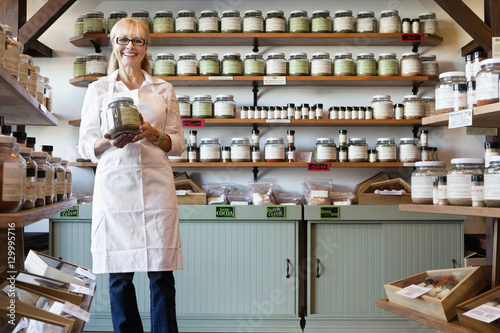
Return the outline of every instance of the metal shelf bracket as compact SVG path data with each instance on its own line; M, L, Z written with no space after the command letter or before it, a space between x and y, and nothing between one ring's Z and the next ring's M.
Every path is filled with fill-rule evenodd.
M425 82L421 81L417 83L414 83L412 90L413 95L417 95L418 93L418 91L420 87Z
M95 51L95 53L101 53L101 49L99 43L95 42L97 41L91 40L89 41L93 44Z

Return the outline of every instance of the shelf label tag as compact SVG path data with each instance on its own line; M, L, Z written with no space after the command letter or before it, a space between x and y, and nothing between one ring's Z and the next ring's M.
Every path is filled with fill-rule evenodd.
M401 36L401 42L423 42L423 33L402 33Z
M78 218L79 216L79 206L74 206L72 207L60 212L59 215L60 218Z
M216 206L215 209L215 218L218 219L226 218L226 219L230 218L234 219L235 217L235 207L233 206Z
M84 310L76 305L69 302L65 302L62 311L71 315L86 322L90 321L90 313Z
M486 323L490 323L500 318L500 309L495 307L490 306L490 305L483 304L471 310L464 313L464 315L469 317Z
M267 219L282 218L286 218L286 207L284 206L266 206L266 217Z
M181 119L183 128L184 127L197 127L201 128L204 127L204 119Z
M320 219L340 219L340 210L338 206L321 206L319 207L320 211Z
M307 166L307 171L330 171L330 163L323 163L309 162Z
M414 299L423 295L432 290L433 288L417 286L418 285L411 285L407 287L400 290L396 292L396 294L413 299Z
M263 79L263 84L266 85L286 85L286 76L264 76Z
M449 113L449 121L448 128L450 129L462 127L471 126L472 124L472 119L473 113L472 109L464 109L466 110L462 110Z
M209 75L208 80L224 80L222 81L229 80L233 80L233 77L231 76L210 76Z
M291 123L291 120L289 119L266 119L266 123Z

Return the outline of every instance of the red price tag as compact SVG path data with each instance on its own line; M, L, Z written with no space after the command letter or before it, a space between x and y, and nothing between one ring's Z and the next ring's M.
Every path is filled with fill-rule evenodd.
M421 33L402 33L401 36L401 42L423 42L423 34Z
M330 163L308 163L307 170L308 171L330 171Z
M199 128L204 127L204 119L181 119L183 128L184 127L194 127Z

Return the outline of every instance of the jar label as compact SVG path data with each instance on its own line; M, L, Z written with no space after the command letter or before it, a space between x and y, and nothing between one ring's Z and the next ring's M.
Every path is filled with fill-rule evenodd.
M208 117L212 116L212 103L198 102L193 102L192 107L192 113L193 118L196 118L202 116L208 116Z
M31 200L35 200L36 196L35 198L36 188L35 177L26 177L25 180L25 192L26 200L33 201Z
M175 76L175 64L173 61L165 60L156 60L154 66L155 66L154 71L155 72L155 76Z
M400 144L399 149L399 161L405 163L419 161L421 156L421 150L419 146L411 144Z
M377 152L378 160L397 160L397 155L396 146L387 147L385 146L380 146L376 148Z
M421 59L415 59L407 58L401 60L401 71L402 75L421 75L422 73L422 64L420 60Z
M222 74L225 75L234 75L241 74L242 72L242 62L237 60L223 60L222 63Z
M334 61L334 74L337 76L345 76L354 75L355 73L355 65L353 60L351 59L339 59Z
M369 33L369 32L373 33L376 32L375 28L376 24L376 20L377 19L368 17L369 18L362 18L356 19L356 32L364 32Z
M39 198L43 198L45 197L46 189L46 181L45 183L46 178L37 178L36 185L36 197Z
M5 52L5 56L4 63L5 67L9 72L9 73L17 78L18 74L18 70L20 55L20 49L17 43L13 44L7 43L7 47Z
M500 201L500 174L485 174L484 177L484 199L487 200L493 200Z
M266 28L266 32L285 32L286 28L286 20L283 18L266 18L265 22Z
M200 75L219 75L220 69L219 62L214 60L208 60L204 59L206 60L201 60L199 63L199 67Z
M376 75L376 61L367 59L363 59L361 60L357 60L356 63L356 71L357 75Z
M176 31L194 31L196 30L196 26L195 19L192 17L177 17L175 21Z
M327 147L320 146L316 147L316 155L315 157L316 161L326 160L331 161L336 161L336 147Z
M264 23L263 18L253 17L245 17L243 20L243 30L244 32L255 31L260 32L264 31Z
M193 76L197 75L197 61L195 60L188 59L184 59L182 60L178 60L177 65L177 74L180 75L189 75Z
M221 156L220 148L215 146L216 147L208 147L200 145L200 160L220 160Z
M349 31L353 31L354 22L354 18L351 16L348 16L344 17L335 17L333 20L333 24L334 32Z
M367 160L368 158L368 153L367 146L358 146L350 145L348 148L348 156L349 160L358 160L362 159L363 160Z
M55 182L56 182L55 187L56 194L65 194L65 171L57 171L55 174L56 177Z
M442 87L436 88L435 93L435 106L436 110L449 109L453 109L453 88L450 86L445 86L447 87Z
M122 125L134 126L135 127L140 127L140 118L137 109L130 107L120 107L120 112Z
M316 17L311 20L311 30L313 33L318 32L331 32L333 29L333 23L331 18L325 17Z
M73 76L76 77L85 76L86 72L86 67L85 63L75 63L77 64L73 64Z
M247 59L244 62L244 71L245 75L264 75L265 73L265 63L263 60L259 60Z
M310 30L310 23L309 18L305 17L295 17L289 19L289 32L293 33L294 32L309 32Z
M221 20L221 28L222 32L229 31L241 31L241 18L239 17L223 17Z
M84 21L84 31L85 33L90 32L103 32L104 30L104 19L102 18L85 18Z
M181 102L177 104L179 104L179 108L180 116L183 117L190 117L191 115L191 106L189 103Z
M448 198L453 199L467 198L471 198L471 174L467 174L463 175L447 175L447 192Z
M105 75L106 73L107 61L103 60L91 60L93 59L86 61L86 74L89 75Z
M383 59L378 61L378 75L387 76L397 76L399 73L399 64L397 60L393 59Z
M466 78L468 81L473 78L475 78L475 74L476 74L474 71L474 63L466 63L465 68L466 74Z
M214 115L217 116L229 116L234 117L235 115L235 107L233 103L229 102L215 102L214 105Z
M316 59L311 61L311 75L331 75L332 71L332 62L328 59Z
M406 102L408 103L404 103L404 114L406 118L411 117L423 117L424 115L424 107L422 103L420 102Z
M484 201L484 186L471 186L471 197L473 202Z
M266 61L267 69L267 74L280 75L286 75L286 61L281 59L270 59Z
M379 22L379 32L382 33L396 33L401 32L401 19L397 16L389 16L387 17L380 17Z
M3 167L2 192L2 201L20 201L22 198L22 185L24 176L23 173L23 166L16 162L4 162Z
M153 32L158 33L165 33L174 32L174 20L173 18L159 17L153 19Z
M251 156L250 146L238 146L234 145L236 146L231 146L230 154L232 160L236 159L237 160L250 160Z
M438 33L438 23L436 19L421 19L420 24L420 31L423 33L425 33L437 35Z
M433 198L433 188L434 190L433 183L436 177L432 176L424 176L420 177L411 177L411 198Z
M432 61L424 61L426 62L422 62L422 73L423 75L432 76L438 76L439 74L439 67L437 62Z
M267 146L266 148L265 146L265 158L266 160L273 159L284 160L285 158L285 148L282 146L275 147L271 147Z
M289 60L289 75L308 75L309 73L309 61L307 60L295 60L291 59L293 60Z
M393 116L393 106L392 102L378 101L370 103L373 110L373 118L376 119L391 119Z
M494 99L498 99L499 95L498 88L498 75L491 74L484 74L477 77L476 80L477 87L476 88L476 93L477 101Z
M55 189L54 180L55 176L53 171L47 170L46 173L46 179L45 196L53 196L55 191Z
M68 194L72 193L72 175L71 173L67 173L66 176L67 176L66 187L66 193Z
M454 110L462 110L467 108L467 93L460 93L456 91L454 93Z
M217 17L200 17L199 20L199 30L200 32L207 31L213 31L218 32L219 27L219 21Z

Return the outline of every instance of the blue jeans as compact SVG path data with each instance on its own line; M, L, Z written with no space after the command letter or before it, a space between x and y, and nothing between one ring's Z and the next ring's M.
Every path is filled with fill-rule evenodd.
M133 283L134 273L110 273L109 282L109 287L111 311L114 333L140 333L144 332L137 304L135 289ZM175 283L172 271L166 271L162 272L148 272L148 276L150 280L151 324L151 333L177 333L178 329L176 320L175 301Z

